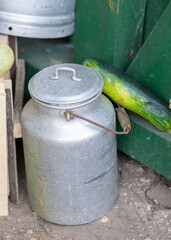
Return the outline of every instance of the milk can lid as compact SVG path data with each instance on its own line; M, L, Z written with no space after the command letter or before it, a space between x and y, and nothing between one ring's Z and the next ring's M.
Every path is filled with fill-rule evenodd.
M77 107L86 104L94 99L101 94L103 86L103 79L101 75L95 70L81 65L75 64L57 64L59 65L54 65L46 68L42 70L32 77L29 83L28 88L31 96L36 100L44 104L48 105L52 107L60 108Z

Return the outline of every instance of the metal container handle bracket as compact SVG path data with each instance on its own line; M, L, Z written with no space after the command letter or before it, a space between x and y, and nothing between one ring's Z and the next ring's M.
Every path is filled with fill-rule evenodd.
M50 79L53 80L59 80L59 71L69 71L73 73L72 78L72 80L78 82L82 81L82 79L76 77L76 70L74 68L68 67L59 67L61 68L57 68L55 74L57 75L53 76L50 76Z
M64 112L65 118L66 118L68 122L69 121L75 117L76 117L83 120L88 122L94 125L104 129L115 134L120 135L127 134L129 133L131 129L131 125L128 115L125 110L124 108L121 107L117 108L117 114L119 111L118 118L118 119L122 128L123 128L123 132L118 132L110 129L104 126L89 119L83 117L79 115L78 115L71 110L67 110Z

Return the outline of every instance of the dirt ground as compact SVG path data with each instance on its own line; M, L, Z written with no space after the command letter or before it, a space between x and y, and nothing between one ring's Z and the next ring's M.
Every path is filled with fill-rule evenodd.
M25 175L23 168L23 160L19 162L19 176L20 198L18 207L10 203L9 208L10 212L8 217L0 217L0 240L4 239L15 240L142 240L167 240L171 239L171 184L168 180L141 164L120 152L118 153L120 186L119 187L119 197L112 211L102 218L92 223L80 226L61 226L49 223L38 217L30 208L27 193Z

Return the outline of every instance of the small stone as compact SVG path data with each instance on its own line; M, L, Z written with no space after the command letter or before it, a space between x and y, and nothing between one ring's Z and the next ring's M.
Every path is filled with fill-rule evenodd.
M106 216L105 216L101 219L101 223L107 223L109 220L110 219Z
M147 179L145 180L147 184L150 184L151 183L151 179Z
M127 193L124 193L124 196L127 196Z
M143 240L153 240L150 238L146 238Z
M147 191L147 196L157 204L159 204L164 207L166 208L170 208L171 206L171 190L165 185L157 185L151 189Z
M140 183L139 186L143 186L146 185L146 179L143 177L142 176L139 180Z
M137 172L142 173L144 172L144 169L141 167L140 166L137 170Z
M38 240L36 238L32 238L29 240Z
M33 230L27 230L27 232L25 232L29 235L32 235L33 234Z
M140 180L140 182L145 184L146 182L145 178L140 178L139 182Z
M151 209L151 207L148 203L147 207L147 211L150 211Z
M33 217L37 217L37 214L34 212L31 213L35 216Z

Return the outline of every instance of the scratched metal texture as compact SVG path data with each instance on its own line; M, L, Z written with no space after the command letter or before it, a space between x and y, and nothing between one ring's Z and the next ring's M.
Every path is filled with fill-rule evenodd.
M88 223L102 217L113 208L118 193L117 166L116 135L91 124L76 118L67 122L64 116L64 111L56 109L52 109L42 105L31 99L26 105L22 114L22 124L26 171L28 191L31 207L39 216L51 222L64 225L76 225ZM76 113L106 126L114 130L115 128L115 115L112 103L103 95L99 95L101 96L89 105L73 109Z

